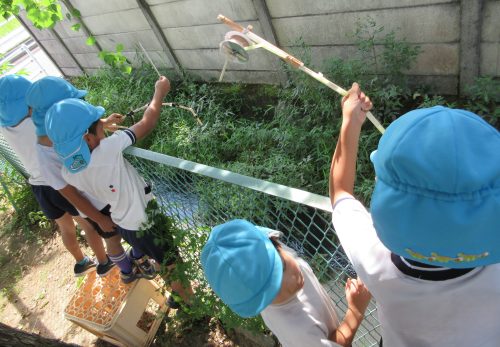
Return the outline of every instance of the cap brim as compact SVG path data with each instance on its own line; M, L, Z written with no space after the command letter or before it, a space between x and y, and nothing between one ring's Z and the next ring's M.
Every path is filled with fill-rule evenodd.
M94 112L95 116L96 117L94 121L100 119L105 112L105 108L101 106L96 106L94 107L95 113Z
M63 146L54 144L54 148L60 157L66 159L63 159L63 163L70 173L75 173L80 171L87 167L90 162L91 157L90 150L82 135L82 136L64 144Z
M75 94L74 98L78 98L80 99L84 97L88 94L88 91L86 90L77 90L76 95Z
M15 101L17 102L10 102L6 104L0 111L2 115L0 118L0 125L5 127L17 125L20 121L28 115L29 108L25 102Z

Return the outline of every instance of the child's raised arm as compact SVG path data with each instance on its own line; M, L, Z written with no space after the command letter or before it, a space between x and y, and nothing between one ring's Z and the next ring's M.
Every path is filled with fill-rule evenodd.
M154 128L158 120L161 110L163 100L170 90L170 82L165 76L161 76L158 80L155 85L155 92L153 97L141 120L130 128L135 134L138 141L148 135Z
M366 112L370 110L373 106L370 100L360 89L358 83L353 83L352 87L347 94L342 100L342 115L343 119L338 141L332 160L330 172L330 184L329 182L330 197L332 205L337 201L339 197L345 194L353 194L359 138L362 125L366 118Z
M337 329L331 334L330 339L331 340L343 346L351 346L353 339L364 317L364 314L371 299L371 294L360 279L353 279L349 278L347 281L345 291L348 304L348 308L343 320Z

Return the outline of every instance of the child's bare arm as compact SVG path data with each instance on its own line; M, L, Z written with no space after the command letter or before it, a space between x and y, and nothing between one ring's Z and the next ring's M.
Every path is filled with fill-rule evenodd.
M332 160L330 172L330 181L329 188L332 205L337 201L340 196L346 193L351 195L353 194L359 138L362 125L366 118L366 112L370 110L373 106L370 100L360 89L358 83L354 83L346 96L342 100L342 107L343 119L338 141Z
M59 191L73 206L86 215L91 219L95 221L103 231L107 232L111 232L115 230L116 225L112 221L110 217L103 214L99 211L84 197L80 193L76 188L71 185L67 185L67 186L59 190Z
M372 296L364 284L360 279L352 279L348 278L346 285L346 296L348 304L348 309L343 320L337 329L332 333L331 340L343 346L350 346L359 327L364 317L364 314Z
M153 97L141 120L130 128L135 134L138 141L148 135L155 127L159 117L163 100L170 90L170 84L169 80L165 76L161 76L158 80L155 85L155 92Z

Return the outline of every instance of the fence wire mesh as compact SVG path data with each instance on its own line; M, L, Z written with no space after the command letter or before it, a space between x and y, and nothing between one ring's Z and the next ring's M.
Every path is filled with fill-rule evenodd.
M140 173L152 186L154 194L165 214L172 218L178 228L195 231L208 230L215 225L236 218L246 219L258 225L281 231L283 235L282 241L308 262L336 305L340 320L347 309L344 287L347 278L357 276L340 245L332 225L328 199L295 189L263 181L148 151L130 147L127 151L127 158ZM376 314L376 307L372 301L369 306L362 324L357 333L353 346L377 346L380 339L379 324ZM5 140L0 135L0 167L3 173L7 161L26 178L26 173L23 166Z
M4 137L0 133L0 169L2 173L5 172L5 168L8 163L14 167L20 174L26 178L29 176L25 169L23 165L15 153L12 149L8 144Z
M7 143L4 137L0 133L0 185L2 186L3 194L0 194L0 197L4 197L8 199L16 211L18 211L17 203L11 194L11 188L8 184L13 184L20 185L25 184L28 177L28 175L23 165L19 160L15 153ZM13 175L12 171L19 173L19 175Z
M355 272L340 245L332 225L328 198L316 196L316 203L308 204L303 198L293 199L300 191L287 187L174 158L142 150L132 149L127 156L129 160L152 186L155 195L165 214L172 218L179 228L194 230L206 230L213 226L235 218L242 218L262 226L281 231L283 235L282 241L308 262L338 308L339 318L343 316L347 308L344 288L347 277L356 277ZM378 346L380 338L379 325L376 315L376 308L373 301L369 306L364 320L356 336L353 346ZM282 198L291 196L292 200Z

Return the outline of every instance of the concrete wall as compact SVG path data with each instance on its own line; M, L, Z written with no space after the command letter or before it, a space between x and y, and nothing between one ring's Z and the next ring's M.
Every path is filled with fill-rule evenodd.
M480 68L480 74L485 75L500 76L500 0L490 0L485 3L483 13L484 17L483 18L481 30L481 36L480 55L481 59Z
M500 0L313 0L85 0L63 0L67 7L73 6L80 10L86 31L76 32L70 30L71 22L67 21L57 24L53 31L31 29L38 40L65 74L74 75L93 72L104 64L97 57L97 49L113 50L118 42L124 44L127 57L137 62L138 41L142 43L158 66L179 71L184 70L204 80L217 79L225 60L218 51L218 46L228 28L217 21L217 15L221 13L245 26L251 24L255 33L291 51L295 50L299 37L311 48L313 65L320 70L324 61L333 57L348 58L354 48L352 38L348 37L355 29L357 20L363 20L369 15L380 25L397 32L397 36L421 47L422 51L415 65L408 73L416 84L425 83L433 86L434 91L445 94L455 94L480 74L500 76ZM229 64L224 80L251 83L278 83L284 76L278 72L278 58L262 50L252 51L250 63L243 65L233 63ZM95 35L98 47L85 45L85 32Z

